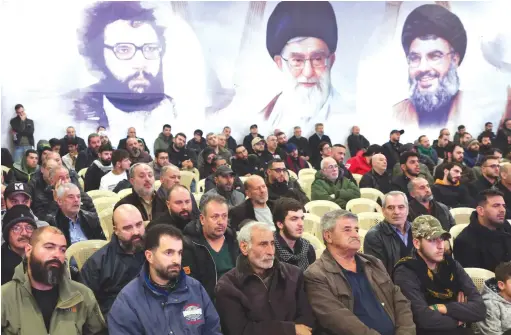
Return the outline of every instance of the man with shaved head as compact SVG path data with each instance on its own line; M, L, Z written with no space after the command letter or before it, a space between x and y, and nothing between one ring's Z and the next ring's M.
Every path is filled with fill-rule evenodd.
M504 194L504 202L505 200L508 216L511 212L511 163L504 163L500 168L500 180L497 184L497 188Z
M240 224L245 220L258 220L256 221L267 223L274 232L275 229L272 212L273 208L273 202L269 198L267 186L263 178L257 175L253 175L248 177L244 184L245 190L245 194L248 198L242 203L230 209L229 214L231 221L230 223L232 228L237 231L241 229Z
M359 198L360 196L360 191L357 185L345 177L341 179L339 177L339 167L336 161L331 157L326 157L321 162L321 169L316 173L314 182L312 184L311 200L327 200L332 201L339 205L340 207L345 208L347 202L352 199Z
M82 282L92 290L100 306L102 314L106 317L119 292L139 273L145 259L143 250L144 244L145 228L140 211L134 206L127 203L116 208L113 214L113 223L114 233L111 237L110 242L94 253L86 262L81 270L81 276Z
M372 168L370 172L364 174L360 181L359 186L361 188L372 188L380 190L384 194L385 194L391 191L391 183L392 177L387 170L387 160L384 155L379 153L372 156L371 159L371 164Z

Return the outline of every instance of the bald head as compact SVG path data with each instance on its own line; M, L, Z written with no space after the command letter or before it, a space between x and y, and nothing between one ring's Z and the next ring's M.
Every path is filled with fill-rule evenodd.
M324 169L329 166L331 165L335 165L337 164L335 160L331 157L325 157L321 162L321 168Z
M371 164L374 170L380 174L381 174L386 170L387 166L387 162L386 157L382 154L374 154L371 158Z
M144 244L145 226L140 212L137 208L130 204L123 204L116 208L113 214L113 221L114 233L117 237L125 253L134 253L142 250Z
M511 186L511 163L505 163L500 166L500 175L501 181L504 185L508 187Z
M261 184L261 182L264 183L264 179L261 177L257 175L251 175L251 176L247 178L244 184L244 186L246 190L252 188L254 188L256 184L257 185Z
M140 211L134 206L130 204L123 204L116 208L113 213L113 224L115 229L121 229L125 226L127 222L133 221L134 222L143 221Z

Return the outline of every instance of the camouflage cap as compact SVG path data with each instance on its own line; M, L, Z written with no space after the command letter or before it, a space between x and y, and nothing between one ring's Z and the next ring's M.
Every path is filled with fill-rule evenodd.
M434 217L430 215L421 215L414 220L411 227L413 238L424 238L429 240L435 239L440 237L444 239L449 239L451 236L449 232L445 231L438 220Z

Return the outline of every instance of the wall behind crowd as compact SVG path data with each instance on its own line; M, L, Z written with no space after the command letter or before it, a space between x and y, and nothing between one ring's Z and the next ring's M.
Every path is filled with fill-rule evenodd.
M36 140L63 136L68 125L75 125L78 135L85 137L100 125L106 125L113 143L126 136L127 127L136 126L138 135L152 143L165 123L172 124L174 134L180 130L191 137L195 128L219 132L225 124L231 126L236 139L241 140L251 124L257 123L264 136L277 127L291 135L293 125L302 125L305 135L311 135L314 122L325 122L326 132L334 142L344 143L352 125L357 124L371 142L386 142L391 129L407 129L402 142L414 141L422 132L435 139L440 128L447 126L453 131L459 123L465 124L469 132L478 133L486 120L496 123L503 117L511 81L511 25L505 20L511 9L511 2L442 2L458 17L467 36L463 61L457 69L462 97L459 113L445 122L417 124L395 113L396 104L409 97L408 65L401 41L405 20L414 9L429 2L331 2L335 15L332 20L322 19L307 26L335 45L335 61L328 63L328 75L319 77L322 92L309 93L295 88L296 80L285 67L279 68L270 54L271 45L275 44L282 24L288 29L302 29L300 22L312 19L292 17L292 5L288 6L289 13L274 13L278 2L145 2L131 6L135 20L154 16L157 27L111 25L104 30L105 22L91 20L92 14L108 10L108 3L87 4L83 1L50 3L44 2L12 1L0 3L0 20L3 34L2 71L1 107L2 111L2 147L10 147L9 121L14 115L14 105L22 102L29 118L34 119ZM138 73L101 45L120 42L138 44L151 43L166 44L165 54L147 62L145 73ZM138 52L133 59L140 62L146 62ZM277 24L267 24L272 14Z

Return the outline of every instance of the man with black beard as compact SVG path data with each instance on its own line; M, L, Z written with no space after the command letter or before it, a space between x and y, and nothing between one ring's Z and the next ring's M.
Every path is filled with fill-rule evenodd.
M402 124L421 127L434 126L444 126L459 116L462 97L459 89L460 85L457 70L464 58L467 45L467 36L464 26L458 17L450 11L442 6L434 4L428 4L417 7L409 14L403 26L402 39L402 45L407 58L409 70L410 97L394 105L394 117Z
M145 260L143 252L145 229L141 214L137 208L129 204L125 204L116 208L113 214L113 223L114 233L111 238L110 242L97 251L86 261L81 270L81 282L92 290L100 306L102 314L106 316L118 294L131 280L137 276Z
M419 176L420 172L419 157L418 153L412 151L408 151L401 154L400 159L400 167L403 174L392 178L391 187L392 191L400 191L407 195L408 200L411 200L411 197L408 191L408 183Z
M16 267L14 276L12 281L2 286L1 300L2 308L2 334L48 334L57 335L90 334L102 334L105 330L105 322L92 291L87 287L70 279L65 263L67 242L62 232L53 226L47 226L35 230L30 239L29 243L25 248L26 259Z
M206 192L202 197L200 203L199 208L203 208L203 206L209 196L216 195L221 195L226 199L229 209L240 204L244 202L245 198L244 194L238 190L234 189L235 174L230 167L226 165L223 165L218 167L214 173L214 179L215 187Z
M98 190L100 186L102 177L112 170L112 154L113 150L110 144L108 143L100 146L98 150L98 159L94 160L93 162L87 170L84 179L84 191L87 192L93 190Z
M98 2L85 10L84 26L79 30L80 39L79 52L87 60L91 73L101 79L94 85L72 92L68 95L73 101L74 107L71 112L75 119L95 127L101 125L111 130L124 129L129 125L138 124L161 124L157 120L172 120L175 116L173 99L164 93L164 87L162 59L166 50L166 43L164 35L164 27L157 25L154 10L142 6L141 2Z
M303 205L309 202L309 200L296 179L292 178L289 174L288 170L285 165L284 161L280 159L275 159L270 161L266 172L266 178L265 180L268 191L268 196L270 200L274 201L282 197L288 197L299 201Z
M192 216L192 202L190 193L188 189L182 185L176 184L169 190L167 203L168 211L165 212L151 221L146 227L148 230L153 226L157 224L166 224L175 226L182 231L189 222L197 218Z

